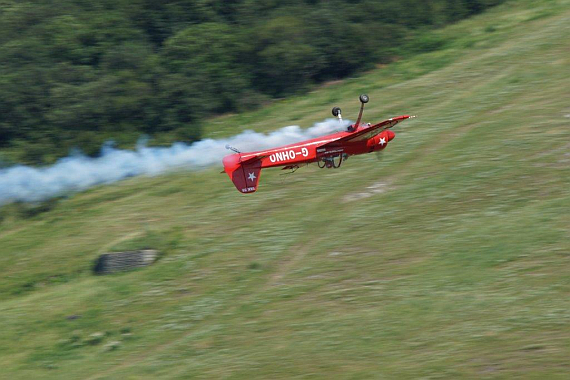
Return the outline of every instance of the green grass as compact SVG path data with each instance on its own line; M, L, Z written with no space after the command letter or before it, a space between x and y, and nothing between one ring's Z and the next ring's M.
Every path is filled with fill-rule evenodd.
M381 163L372 155L353 157L339 170L320 170L313 166L285 178L276 170L264 170L259 191L249 196L240 195L219 168L152 178L135 178L39 206L13 205L3 207L0 228L0 378L125 378L442 378L567 378L570 366L570 1L515 1L437 32L443 49L414 57L248 114L230 115L212 120L205 130L210 137L228 136L246 128L266 132L292 123L306 127L327 117L333 104L341 106L345 117L356 115L360 92L370 95L366 116L368 122L406 113L419 117L401 124ZM153 245L165 254L154 266L124 274L93 276L91 269L96 256L113 249L134 249Z

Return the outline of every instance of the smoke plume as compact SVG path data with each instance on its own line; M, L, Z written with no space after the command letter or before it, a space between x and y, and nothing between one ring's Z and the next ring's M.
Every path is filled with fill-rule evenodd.
M345 121L341 126L337 119L328 119L304 130L297 126L288 126L267 134L247 130L235 136L224 139L205 139L192 144L176 143L169 147L148 147L141 143L134 151L117 149L109 145L104 146L99 157L93 158L79 154L75 154L59 160L54 165L45 167L34 167L19 165L0 169L0 205L16 201L32 202L45 200L55 196L84 190L96 185L113 183L128 177L142 175L155 176L172 170L183 169L194 170L221 164L222 158L230 152L225 149L227 143L245 152L260 150L293 143L327 134L346 127L349 122Z

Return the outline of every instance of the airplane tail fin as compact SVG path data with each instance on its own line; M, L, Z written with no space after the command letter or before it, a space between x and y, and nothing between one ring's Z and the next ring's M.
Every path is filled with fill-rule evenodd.
M248 160L242 161L241 154L238 153L226 156L223 160L224 170L228 175L239 192L246 193L251 193L256 191L258 186L261 169L261 160L257 157Z

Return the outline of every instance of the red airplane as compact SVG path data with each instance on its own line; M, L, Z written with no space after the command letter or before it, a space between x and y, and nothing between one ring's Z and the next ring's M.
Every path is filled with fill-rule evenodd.
M262 168L284 166L283 170L288 169L294 171L302 165L317 162L320 168L338 168L348 156L380 151L386 148L387 144L395 137L395 133L389 130L400 122L414 116L404 115L392 118L373 125L368 124L364 125L360 124L364 106L369 100L368 95L360 95L361 108L356 123L349 126L346 131L338 132L310 140L258 152L242 153L229 145L225 147L237 153L223 157L224 170L233 182L238 191L245 193L254 193L257 189ZM337 117L342 121L341 109L335 106L332 110L333 116Z

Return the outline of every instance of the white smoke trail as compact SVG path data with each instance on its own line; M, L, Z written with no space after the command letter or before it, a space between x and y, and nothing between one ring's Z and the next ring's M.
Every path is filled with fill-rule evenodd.
M350 122L344 121L342 126L337 119L328 119L304 130L297 126L288 126L267 134L259 133L248 130L227 139L205 139L189 145L184 143L175 143L170 147L147 147L141 144L133 151L116 149L108 145L103 147L100 157L92 158L77 154L62 159L53 165L39 168L19 165L0 170L0 205L16 201L34 202L71 192L81 191L100 184L110 184L131 176L146 175L152 176L182 168L193 170L215 165L221 165L221 159L229 153L224 146L229 144L245 152L265 149L293 143L327 134L346 127Z

